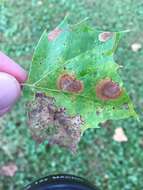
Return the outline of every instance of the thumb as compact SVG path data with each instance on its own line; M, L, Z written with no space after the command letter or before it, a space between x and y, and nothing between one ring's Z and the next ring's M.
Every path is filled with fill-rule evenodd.
M6 73L0 72L0 116L9 111L18 98L20 97L21 91L20 85L18 81L12 76Z

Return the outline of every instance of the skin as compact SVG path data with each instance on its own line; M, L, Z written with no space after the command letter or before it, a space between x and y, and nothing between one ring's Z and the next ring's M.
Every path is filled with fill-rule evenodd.
M27 79L27 75L26 71L17 64L11 59L3 53L1 51L0 54L0 116L2 116L6 113L10 111L13 106L20 97L21 95L21 83L24 83Z

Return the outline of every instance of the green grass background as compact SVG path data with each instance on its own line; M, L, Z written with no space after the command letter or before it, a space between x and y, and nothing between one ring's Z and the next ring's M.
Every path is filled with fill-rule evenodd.
M67 173L79 175L85 177L98 186L103 190L143 190L143 128L142 123L138 123L132 119L128 119L120 121L110 121L103 125L98 130L91 129L86 132L81 140L77 154L73 155L67 150L58 148L57 146L51 147L43 145L37 146L31 138L26 121L26 116L24 106L25 100L23 96L20 101L14 108L12 112L0 120L0 166L4 165L10 162L15 162L18 167L18 171L14 177L4 177L0 176L0 190L18 190L30 182L36 179L50 174L63 173ZM142 118L143 104L143 48L136 53L131 51L131 43L138 42L143 45L143 1L141 0L66 0L10 0L0 0L0 49L28 70L34 48L40 36L45 28L49 30L53 29L63 18L65 14L70 13L70 17L71 23L75 23L88 16L92 25L100 29L115 31L130 29L132 31L127 33L121 41L115 56L118 63L124 66L120 73L127 89L136 107L138 113ZM112 138L116 127L123 127L128 138L128 142L124 143L115 142Z

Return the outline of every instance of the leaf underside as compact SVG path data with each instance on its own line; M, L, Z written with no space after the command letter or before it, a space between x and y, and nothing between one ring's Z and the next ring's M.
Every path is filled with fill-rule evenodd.
M48 140L50 144L57 144L68 148L74 152L80 139L80 137L87 128L98 128L99 124L108 120L122 119L130 117L138 117L134 110L132 103L124 87L121 79L118 73L119 65L115 63L113 56L122 35L122 32L104 32L96 30L91 27L85 22L81 22L75 25L69 25L66 17L58 27L49 33L45 30L42 35L35 50L35 51L30 69L28 82L25 88L25 95L29 100L28 106L29 116L29 125L34 139L41 142ZM120 88L122 93L118 97L102 99L102 91L100 96L96 90L97 84L111 80L113 83L111 91L108 86L106 91L109 90L114 93L117 89L114 84L117 84ZM52 106L52 113L48 107ZM104 91L101 87L100 89Z

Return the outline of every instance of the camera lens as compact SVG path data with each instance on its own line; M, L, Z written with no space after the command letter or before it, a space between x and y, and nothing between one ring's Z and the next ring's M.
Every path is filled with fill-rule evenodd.
M40 179L32 183L26 187L25 188L24 190L99 190L95 187L89 182L83 178L72 175L65 174L61 174L59 175L53 175L46 177Z

